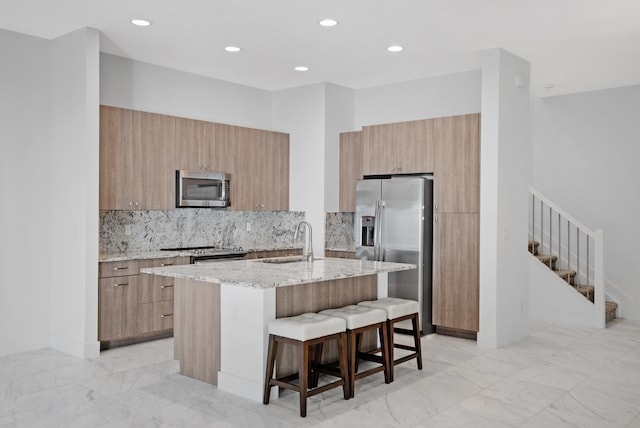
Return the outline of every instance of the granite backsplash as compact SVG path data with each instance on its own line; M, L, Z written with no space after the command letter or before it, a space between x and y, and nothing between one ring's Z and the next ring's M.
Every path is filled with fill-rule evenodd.
M327 212L325 219L325 248L333 250L352 251L355 249L354 234L354 212Z
M277 211L232 211L208 209L189 208L166 211L118 211L112 210L100 211L100 253L117 253L139 251L151 251L168 248L207 246L257 248L294 248L293 236L297 223L305 218L305 212ZM247 224L250 224L251 231L247 231Z

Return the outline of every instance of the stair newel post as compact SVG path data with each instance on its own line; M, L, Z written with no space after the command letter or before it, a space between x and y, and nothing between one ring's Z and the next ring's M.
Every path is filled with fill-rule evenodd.
M577 252L576 259L576 284L579 282L580 272L580 229L577 225L576 228L576 249L577 247L576 254Z
M571 239L571 224L569 220L567 218L567 241L568 239L567 246L567 271L570 271L570 261L571 255L570 257ZM570 276L567 277L570 279Z
M594 240L595 247L594 262L594 308L595 312L596 328L605 328L606 324L606 309L605 298L606 294L605 290L604 273L604 253L603 230L596 230Z
M559 268L561 255L561 215L558 211L558 223L557 221L558 227L558 258L557 267L555 268Z
M532 192L531 197L532 195L532 214L531 233L531 240L534 241L535 241L535 200L536 198L534 194Z
M544 247L543 243L544 233L543 229L544 223L544 217L543 202L541 199L540 204L540 248L543 252L544 251ZM545 253L540 253L543 254Z
M552 208L553 207L549 206L549 255L552 256ZM552 259L550 256L549 261L549 268L552 269Z

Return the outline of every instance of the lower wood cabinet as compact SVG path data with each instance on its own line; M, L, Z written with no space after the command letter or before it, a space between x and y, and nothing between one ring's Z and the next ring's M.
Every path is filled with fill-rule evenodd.
M460 213L450 214L437 214L434 222L433 263L433 324L449 329L475 332L479 331L479 214Z
M355 251L349 251L329 250L325 249L324 253L325 257L334 258L339 258L354 259L355 257Z
M245 259L258 259L265 258L282 257L300 255L302 254L302 249L286 249L282 250L275 250L253 251L246 254Z
M140 269L146 267L157 267L171 265L189 264L189 257L177 257L160 259L140 260L133 260L121 262L103 262L99 264L99 305L98 339L100 343L148 337L155 333L170 332L173 328L174 278L141 274Z

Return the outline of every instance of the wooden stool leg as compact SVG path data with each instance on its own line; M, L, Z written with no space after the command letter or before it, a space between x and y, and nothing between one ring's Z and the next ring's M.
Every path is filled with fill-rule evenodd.
M389 384L392 380L390 371L392 364L389 359L389 340L387 328L385 323L381 323L378 328L380 341L381 345L381 354L383 363L385 383Z
M338 349L339 359L340 375L343 380L343 395L346 400L352 397L351 392L350 385L350 381L348 369L347 346L346 332L340 334L338 338Z
M359 334L349 331L347 334L348 346L347 344L348 354L348 377L350 396L352 398L354 398L355 390L355 375L358 369L358 360L357 355L359 344Z
M320 365L321 363L323 348L324 343L319 343L314 346L314 349L310 367L309 376L309 387L313 388L317 387L319 379L320 372L317 370L316 365Z
M394 337L394 324L391 320L387 320L386 325L387 334L388 338L388 348L387 346L388 353L388 357L390 362L389 369L389 379L392 383L394 379Z
M422 361L421 342L420 335L418 317L417 312L412 318L412 323L414 334L414 344L416 349L417 357L416 355L417 364L417 368L422 371Z
M264 387L263 400L263 404L269 404L270 399L271 385L271 381L273 374L275 364L275 360L277 352L277 342L273 335L269 335L269 339L267 359L267 364Z
M300 417L306 417L307 404L308 382L309 356L309 348L308 344L301 341L298 347L299 361L299 387L300 409Z

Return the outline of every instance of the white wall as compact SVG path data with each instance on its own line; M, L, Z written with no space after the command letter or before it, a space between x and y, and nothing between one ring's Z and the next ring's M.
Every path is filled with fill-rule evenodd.
M607 295L619 303L618 317L640 320L640 288L637 284L640 273L637 262L638 214L640 210L640 200L638 188L640 181L640 170L637 163L640 158L640 85L577 94L543 98L534 103L533 185L540 191L566 211L592 229L602 229L604 233L605 281L607 285Z
M314 255L319 256L323 254L325 230L325 162L326 84L322 83L273 92L273 123L274 127L287 130L290 135L290 209L296 211L306 211L306 220L312 224L313 230Z
M52 234L51 227L51 109L51 45L49 41L0 29L0 125L0 218L0 355L47 347L49 342L49 321L50 315Z
M103 53L100 56L100 103L106 105L229 124L262 129L272 129L271 114L271 92L175 70ZM273 129L285 132L283 129Z
M482 87L480 236L480 329L478 335L478 346L491 348L500 347L528 335L528 306L527 302L528 276L526 244L527 240L527 189L530 179L530 162L527 156L530 150L529 109L529 63L501 49L494 49L483 52Z
M480 70L466 72L421 79L356 90L354 130L359 130L362 126L466 114L480 112L481 76Z
M52 231L51 347L79 357L91 357L99 354L99 343L97 339L97 320L98 290L97 283L99 246L98 241L99 119L99 33L93 29L83 28L53 40L52 45L52 158L52 188L53 208L49 220Z
M334 84L326 83L325 128L325 202L324 210L327 212L335 212L339 211L339 172L340 133L353 130L354 124L355 90Z

